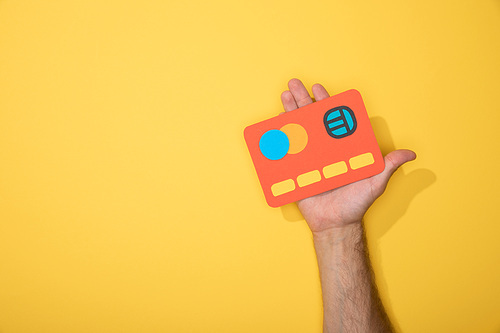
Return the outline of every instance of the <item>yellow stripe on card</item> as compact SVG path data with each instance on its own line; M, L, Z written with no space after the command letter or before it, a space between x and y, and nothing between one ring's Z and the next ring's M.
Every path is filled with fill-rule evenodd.
M295 184L293 180L289 179L284 181L276 183L271 186L271 190L272 192L275 197L292 191L295 189Z
M346 163L343 161L341 161L324 167L323 170L323 174L325 178L330 178L347 172L348 170Z
M297 177L297 182L300 188L320 181L321 180L321 176L319 170L315 170L313 171L302 174Z
M372 154L370 153L365 153L351 158L349 161L350 166L353 170L361 168L370 165L374 163L374 159Z

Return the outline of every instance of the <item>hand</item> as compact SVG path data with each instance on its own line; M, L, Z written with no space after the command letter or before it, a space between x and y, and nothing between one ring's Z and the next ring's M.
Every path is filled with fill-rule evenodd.
M374 201L383 193L392 174L403 164L416 158L416 154L410 150L396 150L385 156L385 168L383 172L376 175L315 196L298 201L298 206L314 235L330 230L356 223L361 223L362 218ZM291 79L288 84L289 90L283 92L281 98L284 108L288 112L313 102L302 82L297 79ZM326 98L330 95L321 84L316 84L311 88L316 102Z

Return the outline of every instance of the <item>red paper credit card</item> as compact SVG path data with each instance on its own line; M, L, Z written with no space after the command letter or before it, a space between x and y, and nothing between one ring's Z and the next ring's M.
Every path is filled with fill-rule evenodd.
M272 207L277 207L309 197L380 173L384 168L384 161L371 126L361 95L357 90L350 90L244 128L244 136L267 202Z

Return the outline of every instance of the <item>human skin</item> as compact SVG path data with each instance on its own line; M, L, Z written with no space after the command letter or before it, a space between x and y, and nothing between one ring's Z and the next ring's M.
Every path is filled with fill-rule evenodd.
M297 202L298 207L312 232L319 268L322 292L324 316L323 323L323 332L395 332L383 307L376 287L367 249L362 219L367 210L384 191L391 176L401 165L416 158L416 154L410 150L395 150L384 157L385 169L379 174ZM291 79L288 84L289 90L283 92L281 98L285 111L288 112L314 102L300 79ZM326 98L330 95L322 85L316 84L311 88L316 102Z

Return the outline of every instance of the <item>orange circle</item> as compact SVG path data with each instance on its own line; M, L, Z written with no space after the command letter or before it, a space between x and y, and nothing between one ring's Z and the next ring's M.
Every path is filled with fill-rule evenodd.
M308 140L308 136L306 131L301 125L293 123L285 125L279 130L285 133L289 140L290 144L288 154L296 154L302 151L306 147Z

